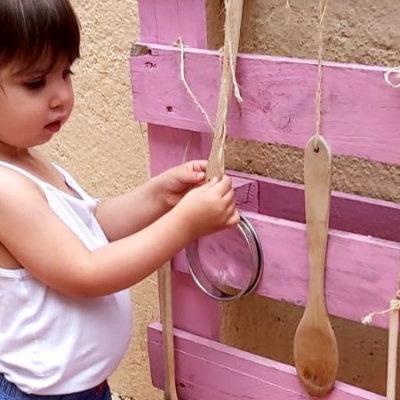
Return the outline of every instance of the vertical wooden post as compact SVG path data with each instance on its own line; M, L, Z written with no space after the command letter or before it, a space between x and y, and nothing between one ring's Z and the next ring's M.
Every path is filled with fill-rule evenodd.
M138 0L141 34L141 41L163 44L173 44L180 37L186 46L201 48L207 48L206 4L206 0ZM219 304L206 297L193 283L189 277L173 271L172 279L173 297L174 325L178 328L212 339L218 339L219 333ZM209 157L204 150L208 138L201 134L158 125L148 124L148 131L151 175L155 175L166 169L183 161L184 150L190 140L188 159ZM166 103L165 112L169 112ZM181 79L178 74L175 79ZM186 311L190 306L191 312ZM187 101L192 101L189 96ZM196 309L195 314L192 307Z
M173 44L180 36L187 46L202 48L207 48L206 5L206 0L138 0L138 4L140 23L140 34L142 42L147 42L163 44Z

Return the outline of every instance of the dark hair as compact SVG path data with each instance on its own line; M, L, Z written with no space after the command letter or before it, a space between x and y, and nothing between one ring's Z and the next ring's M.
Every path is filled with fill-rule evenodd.
M69 0L0 0L0 66L10 63L16 63L19 71L23 71L43 60L50 64L45 66L50 69L59 61L64 59L72 64L80 55L80 28L78 19L71 5Z

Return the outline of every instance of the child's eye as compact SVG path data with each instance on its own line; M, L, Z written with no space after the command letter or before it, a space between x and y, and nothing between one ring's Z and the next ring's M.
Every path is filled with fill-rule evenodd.
M46 82L46 79L44 78L38 78L40 79L36 79L25 82L24 84L28 89L33 90L39 89L45 86Z
M69 68L67 68L67 69L63 71L63 78L65 79L69 76L74 75L73 71Z

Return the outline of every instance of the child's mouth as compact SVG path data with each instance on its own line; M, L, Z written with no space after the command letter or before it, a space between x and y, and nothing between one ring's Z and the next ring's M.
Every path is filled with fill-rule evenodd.
M54 133L60 130L61 126L61 121L56 121L46 125L45 128L46 129Z

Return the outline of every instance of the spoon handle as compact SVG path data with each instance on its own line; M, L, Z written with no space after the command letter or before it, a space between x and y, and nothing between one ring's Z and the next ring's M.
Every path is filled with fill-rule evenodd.
M172 303L171 276L171 268L170 264L163 265L158 272L158 276L160 288L160 307L161 321L163 326L162 335L164 351L165 388L164 389L164 400L178 400L176 385L175 366L174 341L173 326Z
M314 302L319 305L325 305L324 294L325 262L328 233L330 206L331 176L331 154L329 146L322 136L312 137L308 142L305 149L304 162L305 205L309 261L309 293L308 302Z
M244 0L236 0L228 4L226 9L225 28L226 33L223 52L223 61L220 86L219 95L212 147L206 171L206 182L215 177L220 179L224 173L224 152L226 133L226 123L228 108L234 85L234 73L236 69L236 62L240 38L240 32L242 20Z

